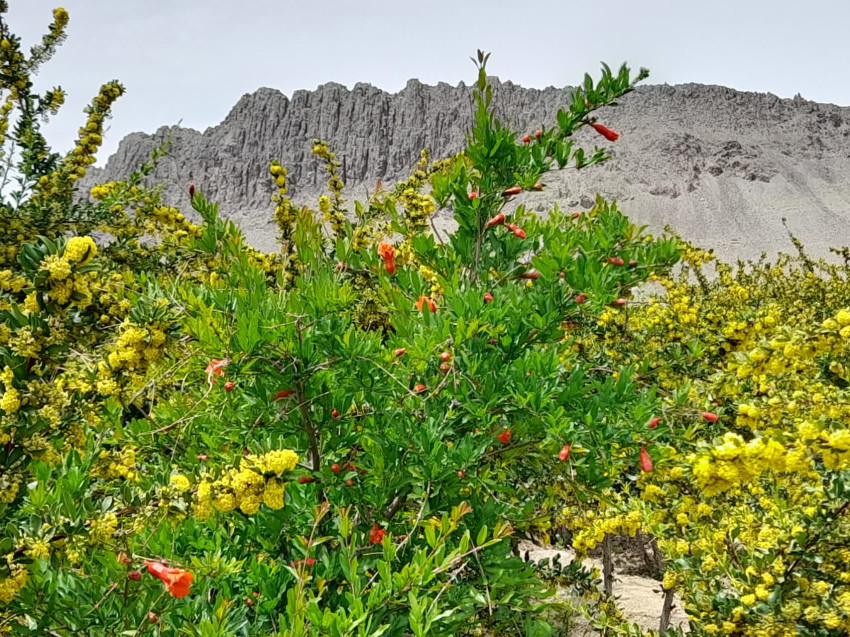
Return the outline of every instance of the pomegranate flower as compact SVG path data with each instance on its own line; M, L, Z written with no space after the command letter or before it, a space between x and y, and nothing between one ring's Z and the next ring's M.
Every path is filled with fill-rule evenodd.
M598 133L604 137L609 141L615 141L619 138L619 134L603 125L595 122L591 123L591 127Z
M387 242L381 242L378 246L378 254L384 261L387 272L391 275L395 275L396 269L394 258L394 246Z
M640 465L642 471L648 473L652 471L653 467L651 456L643 445L641 445L640 450Z
M421 295L416 303L416 307L418 311L422 311L424 306L427 304L427 306L432 313L437 312L437 306L434 300L427 296Z
M374 545L381 544L383 539L387 532L376 523L375 523L371 529L369 535L369 542Z
M229 359L214 359L210 361L205 369L205 373L210 377L215 376L224 376L224 368L229 365Z
M168 593L175 598L182 598L190 594L190 587L193 581L193 573L175 568L168 567L159 562L146 562L146 566L149 573L162 581Z

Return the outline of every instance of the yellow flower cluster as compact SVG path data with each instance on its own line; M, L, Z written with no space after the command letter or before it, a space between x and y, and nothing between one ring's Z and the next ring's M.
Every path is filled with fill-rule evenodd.
M103 361L98 364L98 370L96 387L98 392L105 396L117 395L124 388L137 389L145 380L144 374L150 366L163 359L167 342L167 326L157 323L146 326L136 324L128 319L123 322L116 340Z
M127 446L112 451L108 450L101 451L89 474L95 477L110 480L121 479L131 481L137 481L139 477L136 464L136 458L137 448L133 446Z
M228 512L237 508L246 515L251 515L257 512L263 503L270 509L279 509L284 507L285 484L281 479L282 474L294 469L300 457L292 450L275 450L262 455L251 455L243 457L238 469L229 469L215 481L205 476L199 483L193 508L196 517L202 520L208 518L214 510L221 512Z

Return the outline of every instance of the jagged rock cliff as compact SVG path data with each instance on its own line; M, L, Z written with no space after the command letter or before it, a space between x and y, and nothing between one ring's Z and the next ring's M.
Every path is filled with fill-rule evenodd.
M616 157L601 167L552 173L546 178L547 191L524 195L526 204L542 209L557 201L564 207L590 206L596 191L620 201L622 209L639 222L658 229L669 223L684 236L729 258L748 258L791 248L780 219L817 255L826 254L829 247L850 244L850 108L738 91L719 86L689 85L642 87L602 113L601 120L621 133L620 141L609 145ZM314 91L296 91L291 98L266 87L240 99L223 122L202 132L174 127L161 129L152 135L137 133L126 136L103 170L93 170L84 185L121 178L141 164L166 135L172 137L171 152L156 171L155 180L166 185L166 198L174 204L185 204L185 187L192 181L243 227L249 240L262 249L274 247L269 199L273 188L266 173L269 160L277 158L288 167L295 201L311 199L320 191L325 175L309 152L313 138L325 138L343 161L349 197L359 196L380 177L386 181L405 175L424 146L437 158L459 150L471 117L471 93L467 86L426 86L414 80L394 95L362 83L350 90L338 84L324 84ZM496 82L494 94L498 113L522 132L552 122L557 109L566 102L569 88L537 90ZM604 142L589 131L579 139L591 147Z

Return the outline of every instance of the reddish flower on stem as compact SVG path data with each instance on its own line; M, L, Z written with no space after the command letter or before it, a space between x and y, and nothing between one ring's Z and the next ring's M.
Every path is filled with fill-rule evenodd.
M465 471L463 470L458 470L457 473L457 475L459 479L463 479L465 476Z
M516 195L520 194L523 190L521 186L514 186L503 191L502 196L507 197Z
M534 183L533 190L538 191L542 191L543 187L543 184L540 182Z
M472 200L473 200L479 197L479 193L477 191L473 191L469 193L469 199Z
M205 369L205 373L210 377L215 376L224 376L224 368L230 363L229 359L214 359L210 361Z
M209 456L206 454L198 454L197 456L197 460L201 461L205 461L209 459Z
M416 384L413 388L413 393L421 393L421 392L426 390L426 386L423 384Z
M383 539L387 532L376 523L375 523L371 529L369 535L369 542L374 545L381 544Z
M338 410L337 409L333 409L331 413L331 417L334 419L338 419L340 416L340 414Z
M303 565L308 568L314 567L315 562L315 558L307 557L307 558L296 560L291 563L292 568L297 568L298 566Z
M381 242L378 247L378 252L380 256L384 261L387 272L391 275L395 275L396 269L394 258L394 246L387 242Z
M535 280L540 277L540 273L537 271L532 271L534 270L530 271L527 271L522 274L521 273L521 278L524 279Z
M702 416L706 421L714 423L715 422L719 419L718 415L712 412L707 412L707 411L702 413Z
M276 393L275 398L274 400L277 401L282 400L288 397L294 393L294 390L281 390Z
M609 141L615 141L619 138L619 134L603 125L595 122L590 124L595 131L600 134L604 137Z
M142 577L142 575L141 571L136 570L131 572L127 575L128 579L132 580L133 581L140 581Z
M531 137L528 135L524 135L522 139L523 144L527 144L531 142Z
M446 362L442 362L439 367L440 371L444 373L444 374L449 372L451 368L450 364Z
M300 479L298 480L299 484L303 484L312 483L316 481L315 477L309 476L303 476L298 478Z
M397 358L403 356L406 352L406 348L399 348L394 350L394 356Z
M151 611L147 613L147 615L148 619L154 624L158 623L159 619L158 615Z
M627 305L627 300L623 298L619 298L612 302L612 305L616 307L623 307Z
M582 213L578 211L575 211L571 216L571 217L573 220L577 220L581 217Z
M511 440L513 435L511 431L507 429L503 429L497 436L497 440L504 445L509 444Z
M485 225L485 229L488 229L494 226L503 224L505 220L505 216L503 213L499 213L487 221Z
M331 465L331 470L334 474L338 474L340 473L342 469L340 465L337 463L335 463Z
M584 293L580 293L575 297L575 302L578 304L582 304L586 302L587 300L587 295Z
M564 445L559 453L559 459L562 461L567 461L570 456L570 445Z
M483 299L485 303L489 303L493 301L494 297L493 296L490 292L485 292L483 296Z
M190 594L190 587L193 581L193 573L175 568L170 568L159 562L146 562L146 566L149 573L162 581L170 595L176 598L181 598Z
M508 229L516 236L521 239L523 239L527 236L525 231L517 225L509 223L506 223L505 226Z
M188 191L190 198L193 198L195 193L195 188L194 184L190 184Z
M421 295L416 303L416 307L418 311L422 311L423 307L427 304L429 310L433 313L437 312L437 306L435 301L429 297Z
M443 351L439 356L441 361L446 362L450 361L452 359L452 355L451 353L447 351Z
M349 479L345 481L346 486L351 487L355 484L353 480Z
M539 142L542 136L542 130L539 129L534 132L534 135Z
M656 429L658 425L661 421L661 417L654 417L649 421L648 426L651 429Z
M648 473L652 471L653 467L652 460L648 452L645 447L641 444L640 451L640 462L641 470Z
M235 388L235 383L232 381L227 381L224 385L224 389L229 392L234 390Z
M618 266L622 266L625 264L624 260L620 257L611 257L610 256L609 261L612 265Z

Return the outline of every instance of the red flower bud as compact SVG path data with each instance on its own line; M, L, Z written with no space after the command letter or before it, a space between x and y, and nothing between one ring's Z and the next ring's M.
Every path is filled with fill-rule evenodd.
M141 571L136 570L129 573L128 572L127 578L133 581L140 581L142 577L142 575Z
M505 220L505 216L503 213L499 213L487 221L485 225L485 229L488 229L494 226L503 224Z
M570 456L570 445L564 445L560 451L558 456L561 461L567 461Z
M582 213L578 211L575 211L571 216L571 217L573 220L577 220L581 217Z
M298 480L299 484L303 484L312 483L316 481L315 477L309 476L300 476Z
M433 313L437 312L437 306L434 300L427 296L421 295L416 303L416 307L418 311L422 311L423 307L427 304L428 308Z
M331 465L331 471L335 474L339 474L341 471L341 466L337 463L335 463Z
M441 361L446 362L450 361L452 359L452 355L451 353L447 351L443 351L439 356Z
M340 416L339 412L337 409L333 409L331 413L331 417L334 419L338 419Z
M246 605L251 606L255 605L254 604L254 600L250 597L247 597L245 600Z
M652 429L656 429L658 425L661 421L661 417L654 417L649 421L648 426L648 428Z
M617 307L623 307L627 305L627 300L623 298L619 298L612 302L611 305Z
M521 278L524 279L535 280L540 277L540 273L537 271L531 270L533 271L527 271L521 274Z
M702 416L706 421L714 423L715 422L719 419L718 415L712 412L707 412L707 411L702 413Z
M151 611L147 612L147 616L150 622L154 624L158 623L159 619L158 615L155 613Z
M616 141L619 137L618 133L608 128L601 124L595 122L590 124L593 129L604 137L609 141Z
M497 436L497 440L504 445L509 444L513 435L511 431L507 429L503 429Z
M542 191L543 187L543 184L540 182L534 183L533 190L538 191Z
M531 141L531 137L528 135L524 135L522 139L522 142L526 144L530 143Z
M539 129L534 132L534 135L538 141L540 141L542 136L542 130Z
M286 398L294 393L294 390L281 390L276 393L274 400L277 401L282 400Z
M648 452L642 444L640 450L640 462L641 470L647 473L651 472L653 468L652 460Z
M423 384L416 384L413 388L412 392L417 394L422 392L426 390L427 389L425 385Z
M575 301L578 304L582 304L586 302L587 300L587 296L584 292L580 293L576 296Z
M610 256L609 261L612 265L619 266L617 267L622 266L626 263L624 261L621 257L611 257Z
M469 199L472 200L473 200L479 197L479 193L476 191L474 191L469 193Z
M346 486L350 487L354 486L354 481L350 479L349 479L345 481Z
M485 292L483 296L483 299L485 303L489 303L493 301L494 297L493 296L490 292Z
M198 454L197 456L197 460L201 461L205 461L209 459L209 456L206 454Z
M502 196L507 197L516 195L520 194L523 190L521 186L514 186L503 191Z
M442 362L439 367L440 371L444 373L448 373L451 369L451 365L446 362Z
M399 348L394 350L394 356L397 358L403 356L406 352L406 348Z
M465 476L465 471L463 470L458 470L457 475L459 479L463 479Z
M193 198L195 194L195 188L194 184L190 184L188 191L190 198Z
M235 383L232 381L227 381L224 385L224 389L229 392L234 390L235 388Z

